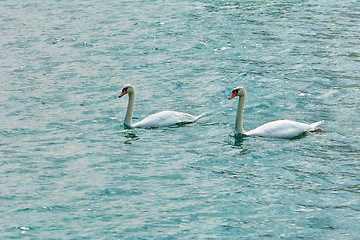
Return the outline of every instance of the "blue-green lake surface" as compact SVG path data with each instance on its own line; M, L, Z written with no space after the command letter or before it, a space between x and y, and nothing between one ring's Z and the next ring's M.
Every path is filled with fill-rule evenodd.
M360 1L336 1L260 1L241 0L237 1L139 1L61 1L26 1L4 0L0 2L0 100L0 239L360 239ZM269 121L287 119L308 123L325 120L321 127L325 131L306 135L292 140L255 137L235 137L233 133L238 99L228 100L233 88L238 86L246 87L247 98L244 116L244 129L250 130ZM123 126L128 97L118 98L122 88L128 82L136 87L134 122L162 110L182 111L195 115L207 112L197 123L154 129L130 129Z

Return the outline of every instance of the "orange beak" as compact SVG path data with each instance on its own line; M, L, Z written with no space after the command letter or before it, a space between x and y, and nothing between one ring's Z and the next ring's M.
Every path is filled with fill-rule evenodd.
M237 92L235 91L233 91L231 97L230 95L229 100L235 97L236 95L237 97Z
M127 93L126 89L124 89L119 96L119 98L120 98Z

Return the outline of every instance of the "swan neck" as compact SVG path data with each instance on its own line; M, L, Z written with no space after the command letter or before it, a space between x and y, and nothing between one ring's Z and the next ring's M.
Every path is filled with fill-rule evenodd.
M237 111L236 118L235 127L235 131L236 133L245 134L245 132L243 128L243 114L245 102L245 96L240 96L239 99Z
M129 127L132 127L132 120L134 108L135 93L129 93L128 96L129 94L127 110L124 122L125 125Z

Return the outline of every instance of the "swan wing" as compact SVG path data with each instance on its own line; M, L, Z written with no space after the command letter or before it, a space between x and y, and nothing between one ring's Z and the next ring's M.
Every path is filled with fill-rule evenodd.
M182 123L190 123L194 122L202 116L205 114L203 114L198 116L194 116L186 113L173 111L163 111L150 115L142 120L132 125L134 126L132 127L152 128L157 127L163 127L177 124Z
M293 138L305 132L312 131L320 124L323 122L320 122L312 124L307 124L289 120L278 120L276 121L270 122L260 126L248 132L245 133L248 135L252 135L269 137L282 138Z

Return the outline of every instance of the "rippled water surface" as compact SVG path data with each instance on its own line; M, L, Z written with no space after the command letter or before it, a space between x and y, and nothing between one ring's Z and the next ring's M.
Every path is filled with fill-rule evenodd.
M122 1L25 1L5 0L0 2L0 100L0 239L9 239L312 239L360 239L360 183L359 179L360 135L360 1ZM233 136L237 100L227 100L236 85L248 89L243 128L250 130L268 121L279 119L290 119L308 123L325 120L322 133L309 134L293 140ZM117 99L121 89L127 82L136 87L134 122L160 110L177 110L192 114L209 113L196 123L156 129L128 129L123 126L128 97Z

